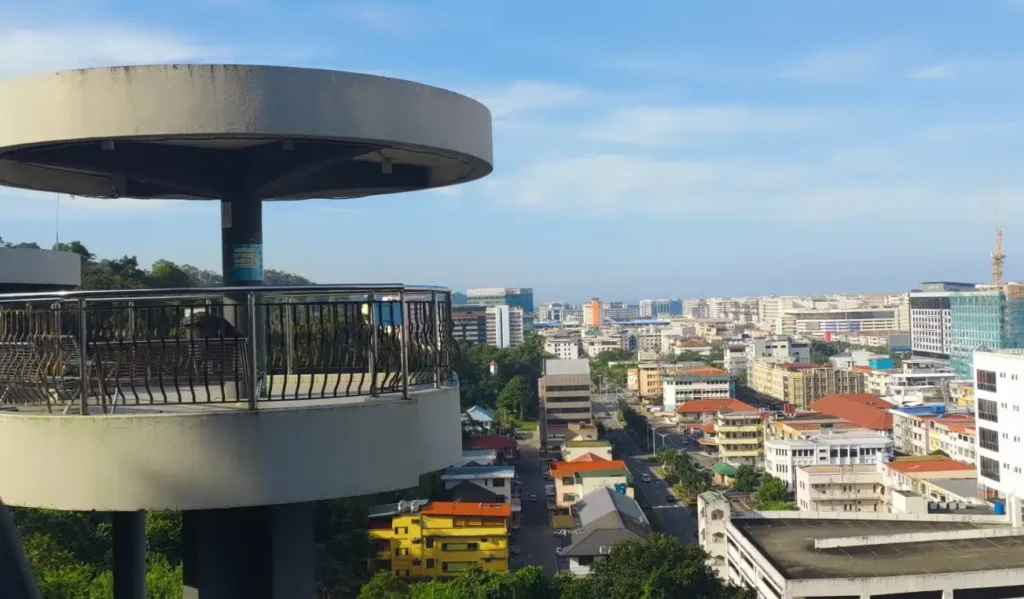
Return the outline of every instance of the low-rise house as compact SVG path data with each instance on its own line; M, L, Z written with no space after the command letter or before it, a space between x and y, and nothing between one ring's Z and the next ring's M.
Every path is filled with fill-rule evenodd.
M893 417L893 433L897 450L907 455L918 456L928 455L937 450L941 451L951 458L972 465L976 463L976 445L975 420L973 415L949 412L941 405L926 405L924 406L907 406L891 410Z
M485 571L496 572L508 571L509 546L508 540L512 506L503 503L489 504L416 500L376 506L369 511L369 535L375 544L376 552L372 565L373 571L389 571L401 579L450 578L477 564Z
M501 436L488 435L471 438L463 442L463 447L464 451L487 450L496 451L499 463L506 464L515 459L517 452L517 442L513 439Z
M496 416L492 411L482 406L473 406L465 411L463 415L464 419L483 432L488 433L494 432L496 424Z
M494 450L483 449L481 450L463 450L461 458L455 465L456 467L477 466L492 466L497 464L497 452Z
M650 525L639 505L630 497L616 492L608 487L591 491L578 502L576 511L577 529L572 533L570 545L561 550L561 555L569 559L569 571L576 576L587 576L594 564L605 557L617 543L632 539L645 540L651 531Z
M551 474L555 489L555 505L559 508L571 508L584 496L597 489L608 487L633 497L632 478L625 462L621 460L612 461L552 462L550 468Z
M803 466L796 469L795 486L797 506L800 511L821 512L889 512L886 500L886 491L877 464L838 464Z
M609 461L613 459L612 454L612 447L609 441L603 440L580 440L578 441L567 441L562 444L561 452L562 460L568 462L576 461L589 454L601 459Z

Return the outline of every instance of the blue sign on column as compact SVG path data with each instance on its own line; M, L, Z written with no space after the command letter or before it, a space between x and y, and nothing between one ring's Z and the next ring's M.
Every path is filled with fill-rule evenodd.
M236 281L256 281L261 282L264 280L263 271L263 259L262 244L235 244L232 249L232 278Z

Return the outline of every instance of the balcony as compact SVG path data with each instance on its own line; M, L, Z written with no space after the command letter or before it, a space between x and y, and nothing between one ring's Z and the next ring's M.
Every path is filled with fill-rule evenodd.
M0 424L5 430L0 447L22 456L16 469L0 483L0 495L10 504L87 510L190 509L275 504L356 495L413 486L420 474L452 464L460 456L459 395L454 369L458 356L446 288L392 286L323 286L70 292L0 295ZM401 439L401 443L382 443L382 437ZM374 460L364 459L372 447Z

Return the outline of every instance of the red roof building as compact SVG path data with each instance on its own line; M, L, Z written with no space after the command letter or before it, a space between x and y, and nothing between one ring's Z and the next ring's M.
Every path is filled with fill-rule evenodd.
M727 410L735 412L755 412L759 409L737 399L727 398L725 399L715 399L693 400L685 402L676 409L676 413L682 415L694 415L713 414L723 410Z
M847 395L839 394L825 397L811 403L809 407L813 411L835 417L863 428L879 431L891 431L893 427L893 415L887 410L895 406L875 396L864 394L853 394Z
M515 440L500 436L480 436L464 441L463 445L463 449L468 450L484 450L507 451L513 451L517 449L517 443Z

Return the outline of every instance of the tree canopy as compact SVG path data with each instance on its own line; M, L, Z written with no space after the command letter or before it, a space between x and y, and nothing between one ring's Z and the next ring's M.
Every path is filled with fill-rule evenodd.
M402 582L389 573L378 573L360 592L359 599L589 599L597 597L604 599L667 599L677 597L696 599L753 599L757 596L752 590L742 589L722 581L708 564L708 554L697 546L683 544L673 537L654 533L645 540L629 540L616 544L606 558L596 561L588 577L578 578L567 572L558 573L553 582L547 579L540 568L532 566L513 572L485 572L476 565L450 581Z
M468 408L478 404L500 413L499 397L504 394L504 405L512 411L509 415L518 414L519 418L536 418L538 409L537 381L542 374L544 355L544 337L532 333L525 336L523 343L513 348L497 348L487 345L466 343L461 346L460 358L455 368L460 381L462 408ZM497 373L492 375L489 367L493 361L497 366Z
M741 465L737 470L737 476L733 488L737 491L749 493L755 491L760 481L760 476L752 466L748 465Z
M777 510L794 509L788 501L790 497L790 492L786 483L781 479L766 474L763 479L757 492L756 499L759 509L766 510Z

